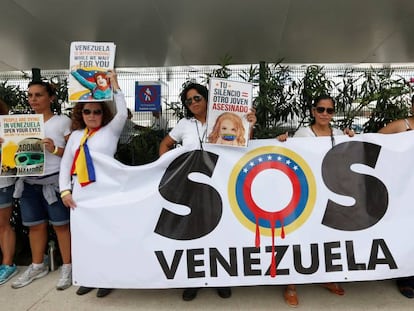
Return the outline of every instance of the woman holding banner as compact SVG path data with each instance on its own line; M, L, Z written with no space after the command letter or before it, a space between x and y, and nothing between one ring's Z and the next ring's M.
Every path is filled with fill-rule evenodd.
M184 146L193 149L198 149L202 148L202 144L205 140L206 136L206 123L207 107L208 91L206 87L202 85L194 83L189 83L183 90L180 95L181 101L185 111L185 118L181 119L177 124L163 140L160 144L159 151L160 156L171 149L176 143L180 143Z
M114 117L106 102L78 102L75 106L72 113L72 127L73 131L68 141L66 149L62 159L59 181L60 193L62 199L65 206L72 209L76 209L76 203L72 195L72 179L74 180L73 185L73 193L88 191L88 185L95 182L100 182L95 178L94 161L94 155L89 151L93 151L96 154L104 154L113 157L116 151L118 141L127 118L127 111L125 98L119 87L115 71L109 70L107 75L114 93L114 101L116 105L116 113ZM104 288L100 288L97 293L97 297L104 297L110 293L112 289ZM76 293L79 295L84 295L94 289L90 287L81 286Z
M341 130L331 127L331 122L335 112L335 107L334 100L331 96L325 95L321 95L315 99L312 108L312 115L313 119L308 127L300 127L295 133L293 137L312 137L329 136L331 139L332 148L335 144L334 136L346 134L351 137L354 136L354 132L347 128L342 132ZM289 306L296 307L298 304L297 294L295 285L291 284L286 287L284 294L284 299ZM326 288L333 293L337 295L344 295L345 291L338 283L326 283L321 286ZM288 132L277 137L278 140L282 142L286 141L288 137Z
M412 116L407 118L394 121L388 124L384 127L378 131L378 133L387 134L391 134L403 132L408 131L414 129L414 116ZM414 298L414 275L409 277L401 278L397 279L396 283L399 290L402 295L408 298ZM414 95L411 99L411 110L414 114Z
M167 152L177 143L181 143L183 147L194 149L203 149L203 144L206 140L206 134L207 128L206 126L208 91L205 86L195 83L191 83L186 85L180 95L181 101L185 110L185 114L186 118L181 119L177 124L163 140L160 145L159 150L160 156ZM183 291L182 299L186 301L190 301L196 298L199 288L188 288ZM231 295L231 287L221 287L216 289L218 294L221 298L229 298ZM255 111L251 111L245 116L249 122L252 128L256 122Z

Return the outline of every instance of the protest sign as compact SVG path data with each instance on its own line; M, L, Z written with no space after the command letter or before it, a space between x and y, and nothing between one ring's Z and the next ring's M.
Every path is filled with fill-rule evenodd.
M109 81L106 77L107 71L114 68L115 52L116 47L114 43L106 42L72 42L70 50L70 73L68 83L68 90L69 100L74 102L89 101L105 101L112 100L113 94Z
M44 137L44 123L42 114L25 114L23 115L4 115L0 117L1 136L4 140L1 147L1 176L34 176L43 175L44 171L45 158L44 153L44 146L41 141Z
M229 146L239 146L246 147L250 136L250 130L249 123L246 118L246 115L252 107L252 83L231 81L220 79L210 78L207 120L207 143L226 145Z

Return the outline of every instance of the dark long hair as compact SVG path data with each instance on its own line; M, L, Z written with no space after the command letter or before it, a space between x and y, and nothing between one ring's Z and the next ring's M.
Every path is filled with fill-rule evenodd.
M185 102L187 98L187 94L189 90L194 89L202 96L204 97L207 102L208 98L208 89L204 86L200 84L196 83L188 83L181 92L180 95L180 99L185 110L185 116L186 118L190 118L194 116L192 112L190 110L185 103Z
M47 82L43 81L31 81L28 85L28 87L30 87L34 85L39 85L44 87L49 95L49 96L57 98L55 97L57 96L55 87L51 84Z
M57 91L56 87L52 84L48 82L40 80L33 80L35 81L31 81L28 85L28 88L32 86L37 85L44 87L49 96L54 100L51 104L50 109L53 113L61 114L61 109L60 105L57 101Z
M323 100L330 100L332 103L334 110L335 108L335 101L333 97L329 95L324 94L315 98L312 104L312 107L315 108L316 108L319 102ZM311 119L310 124L311 125L315 124L315 119L312 115Z
M333 97L329 95L320 95L314 99L314 101L312 105L313 108L316 108L319 102L323 100L330 100L332 103L334 110L335 108L335 101ZM330 125L330 131L331 147L332 149L335 145L335 139L333 134L333 130ZM313 116L311 122L310 126L311 125L315 124L315 119Z

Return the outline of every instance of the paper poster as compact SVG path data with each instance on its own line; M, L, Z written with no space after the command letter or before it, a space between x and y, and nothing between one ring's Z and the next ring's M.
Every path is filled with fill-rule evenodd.
M107 71L114 68L115 53L116 47L114 43L108 42L72 42L70 50L70 71L68 83L68 89L69 101L75 102L90 101L107 101L112 100L113 94L109 81L106 77Z
M250 128L246 116L252 106L252 84L250 83L211 78L209 88L209 94L207 118L207 143L226 145L229 146L235 146L246 147L248 143L250 133L249 132Z
M8 115L0 116L0 134L4 141L1 145L1 176L36 176L44 174L44 164L45 160L44 151L44 145L41 141L44 137L44 123L42 114L24 114L22 115Z

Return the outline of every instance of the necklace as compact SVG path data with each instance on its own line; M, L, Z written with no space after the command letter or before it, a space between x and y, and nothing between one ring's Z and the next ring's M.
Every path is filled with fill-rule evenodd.
M207 128L206 127L201 137L200 136L200 132L198 126L197 119L195 119L195 123L197 131L197 135L199 140L201 150L203 150L203 142L206 135Z
M329 126L330 132L330 134L332 149L335 145L335 141L332 128L333 127ZM313 133L316 136L314 137L318 137L317 133L314 131L316 130L314 130L312 125L310 125L310 128Z

